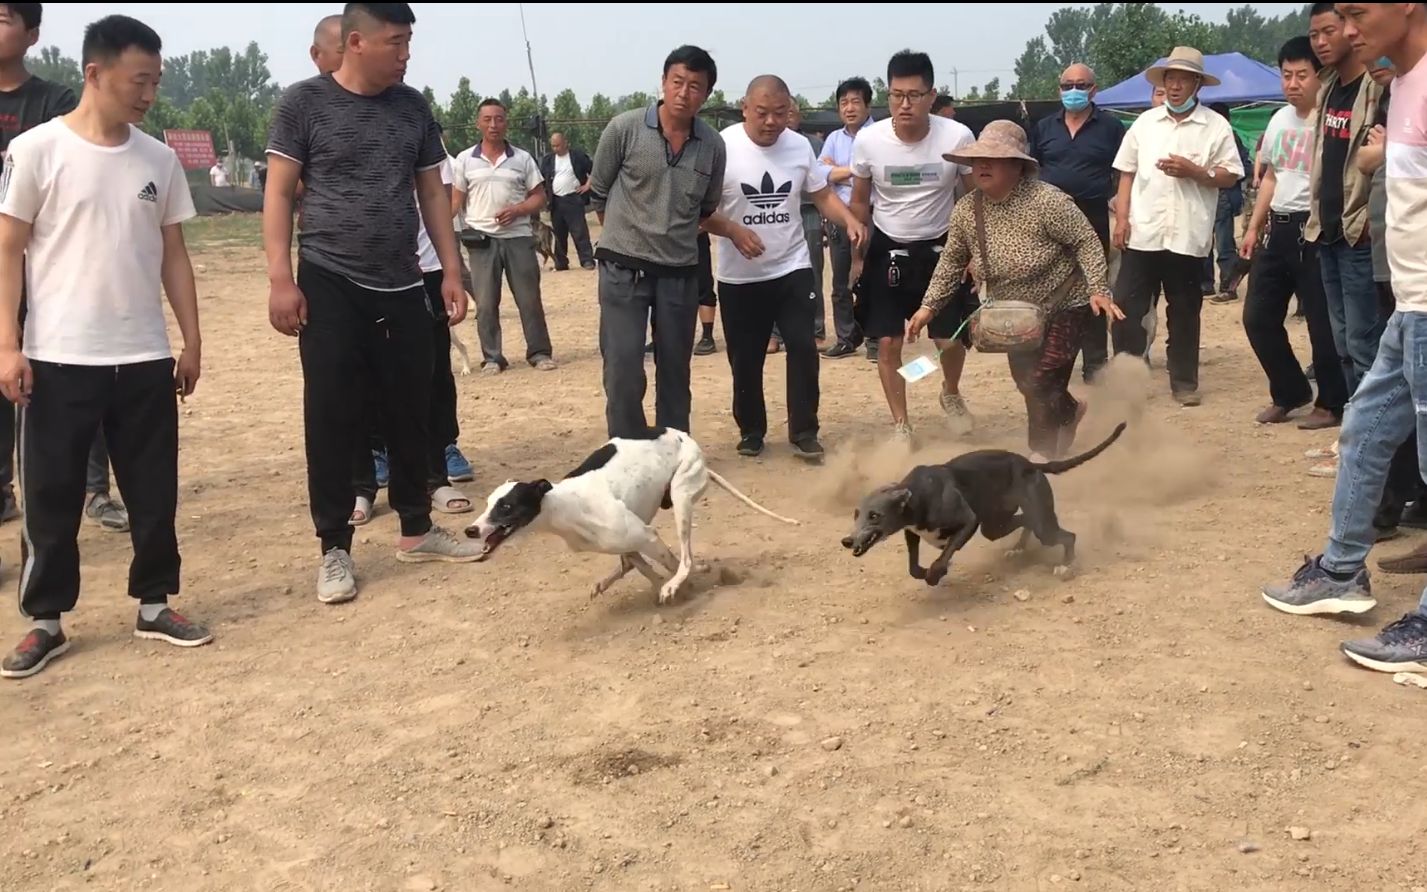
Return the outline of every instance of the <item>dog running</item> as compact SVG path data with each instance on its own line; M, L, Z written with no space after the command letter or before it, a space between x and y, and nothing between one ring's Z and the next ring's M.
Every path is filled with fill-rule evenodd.
M465 530L467 537L484 541L481 561L488 558L520 529L545 531L561 538L572 551L619 555L619 568L593 586L590 597L598 596L635 569L659 589L658 604L672 601L693 569L692 545L693 505L712 481L746 505L772 519L795 526L799 522L763 508L706 465L702 450L690 435L673 429L651 428L643 438L612 438L557 484L544 479L527 482L506 481L489 495L485 512ZM673 510L680 548L677 559L650 524L660 508ZM672 576L663 581L650 562L664 567Z
M1025 551L1032 533L1044 546L1062 546L1062 562L1055 567L1055 576L1067 576L1075 557L1076 535L1060 526L1055 512L1053 491L1047 475L1062 474L1094 459L1118 439L1127 426L1122 421L1105 441L1082 454L1059 461L1036 462L1008 450L982 450L966 453L942 465L915 467L901 482L880 487L865 496L854 513L854 528L841 544L859 558L874 546L899 531L904 533L911 576L934 586L947 574L952 557L979 530L987 540L997 541L1020 528L1022 535L1012 555ZM920 566L919 545L923 541L940 552L927 569Z

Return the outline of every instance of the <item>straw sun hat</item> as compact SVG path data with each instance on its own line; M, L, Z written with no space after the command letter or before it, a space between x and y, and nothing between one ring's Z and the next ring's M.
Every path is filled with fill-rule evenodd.
M1038 168L1038 162L1028 152L1028 140L1024 129L1013 121L997 120L987 124L975 143L958 151L944 154L944 160L968 166L976 159L997 159L1020 160L1034 169Z
M1155 87L1163 86L1164 77L1167 71L1182 71L1193 74L1201 78L1203 86L1209 87L1221 85L1221 81L1205 71L1203 54L1199 50L1189 47L1175 47L1164 63L1153 66L1146 70L1145 77Z

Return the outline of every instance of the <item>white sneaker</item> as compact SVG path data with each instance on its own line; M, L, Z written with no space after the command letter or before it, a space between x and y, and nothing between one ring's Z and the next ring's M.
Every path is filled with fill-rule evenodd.
M943 390L940 396L940 405L947 418L948 426L954 436L963 437L970 435L974 429L974 419L970 412L965 400L960 394L951 394Z
M335 604L344 603L355 598L357 594L357 587L354 572L354 563L349 553L341 549L334 549L323 555L322 563L318 573L317 592L319 601L326 604Z
M895 423L893 434L893 441L904 444L910 449L913 445L913 430L908 422L904 421Z
M1334 440L1331 444L1326 447L1318 447L1307 450L1304 454L1305 458L1313 460L1336 460L1338 456L1338 441Z

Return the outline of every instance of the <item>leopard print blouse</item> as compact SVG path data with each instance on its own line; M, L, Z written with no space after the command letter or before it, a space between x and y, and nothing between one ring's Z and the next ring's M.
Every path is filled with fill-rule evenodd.
M947 239L922 304L938 313L952 297L969 263L975 260L977 279L984 279L987 293L998 300L1019 300L1042 305L1049 312L1087 305L1091 294L1110 294L1104 249L1088 220L1064 191L1028 176L1001 202L984 201L984 212L989 263L980 256L975 225L975 191L958 200L951 216Z

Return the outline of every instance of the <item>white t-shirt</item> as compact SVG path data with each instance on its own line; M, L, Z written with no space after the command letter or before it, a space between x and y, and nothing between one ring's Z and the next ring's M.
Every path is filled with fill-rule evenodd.
M564 196L576 193L580 184L573 171L572 159L568 152L564 155L555 155L554 179L552 185L554 194L558 196Z
M211 185L215 187L226 187L229 185L227 173L220 163L213 166L210 170Z
M125 145L114 147L94 145L73 132L59 117L17 136L10 144L0 188L0 212L33 225L26 261L28 311L23 338L24 354L43 362L90 366L120 365L172 358L163 307L161 273L164 252L161 228L195 217L195 209L182 168L173 149L133 127Z
M1427 313L1427 253L1423 250L1424 232L1427 228L1427 62L1420 61L1410 70L1399 74L1392 84L1386 138L1386 247L1397 311ZM1408 359L1420 363L1420 356Z
M493 164L482 155L482 143L478 142L458 155L455 163L454 180L456 188L467 195L464 222L467 228L498 238L531 237L534 233L529 216L518 217L509 227L498 227L494 218L499 211L524 201L532 190L544 182L536 161L529 153L508 144L505 153Z
M952 119L931 116L928 136L916 144L903 143L897 136L890 118L862 127L853 145L852 171L855 177L872 180L873 225L898 243L934 239L948 231L951 211L960 193L960 177L971 172L970 168L944 160L942 156L974 143L976 138L966 126Z
M441 271L441 266L439 258L425 226L424 221L420 216L420 207L418 198L418 221L417 250L420 267L423 274ZM451 160L448 156L440 165L441 182L448 187L452 184L453 176L453 166Z
M718 213L753 230L764 244L765 253L751 260L743 256L730 240L718 236L718 267L716 276L719 282L738 284L769 281L812 266L800 210L803 193L814 193L827 187L827 169L819 163L807 138L785 129L773 145L765 148L753 142L740 122L721 131L727 155L726 167Z
M1297 213L1310 211L1311 168L1314 152L1316 128L1316 114L1311 111L1305 119L1291 106L1282 107L1271 117L1263 137L1261 157L1265 165L1274 169L1275 181L1271 209L1278 213Z

